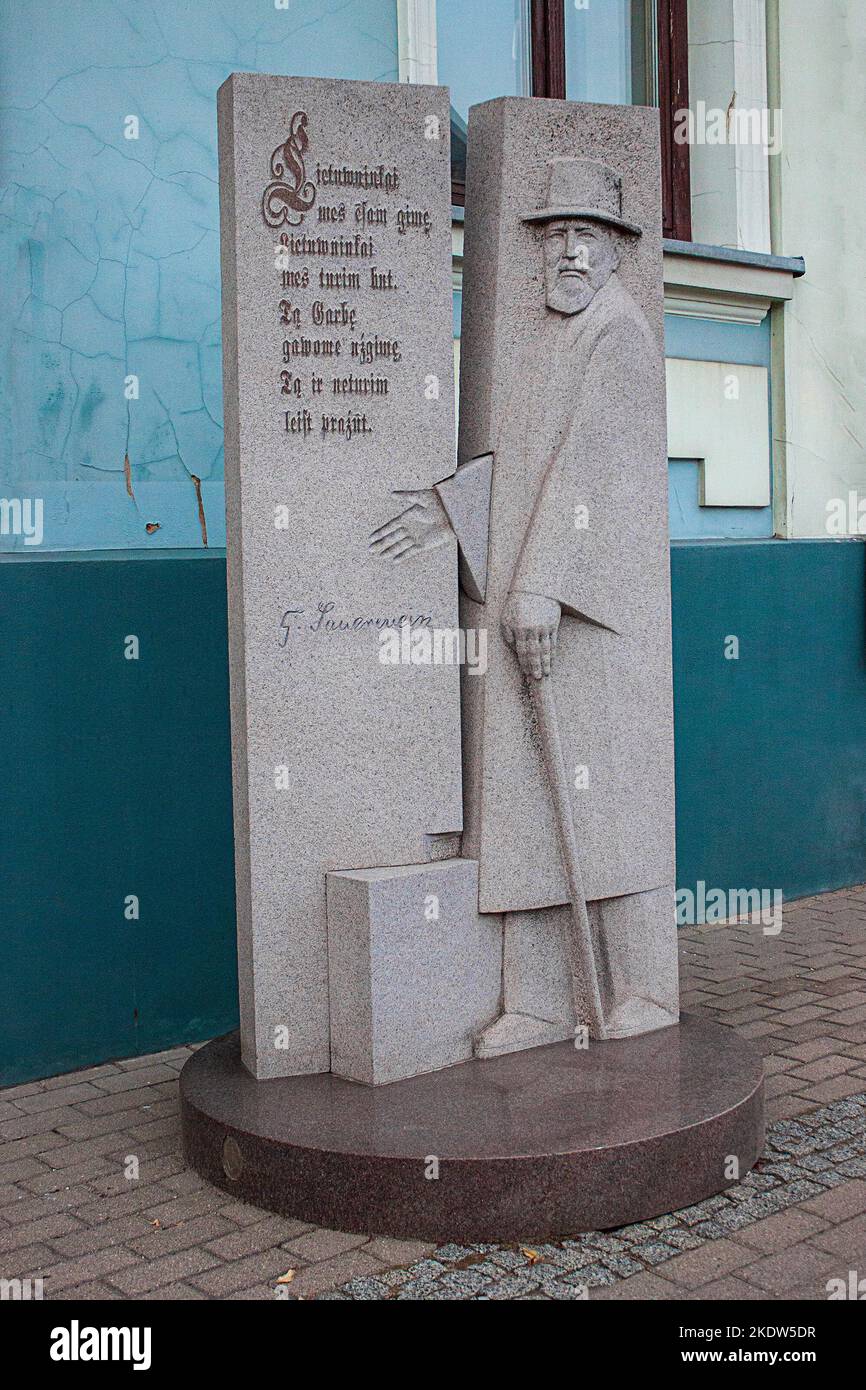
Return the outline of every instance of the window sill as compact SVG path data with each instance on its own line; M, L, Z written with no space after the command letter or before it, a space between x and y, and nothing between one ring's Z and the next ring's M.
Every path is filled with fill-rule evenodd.
M784 257L723 247L664 239L664 263L665 311L674 315L705 318L717 321L756 325L763 321L773 304L790 300L793 296L794 280L805 273L805 263L801 257Z

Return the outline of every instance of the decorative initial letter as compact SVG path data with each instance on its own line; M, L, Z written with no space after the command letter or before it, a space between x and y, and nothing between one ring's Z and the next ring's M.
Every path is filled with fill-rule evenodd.
M274 228L285 224L298 225L315 202L316 192L314 184L305 177L304 155L309 143L306 127L308 119L306 112L298 111L291 117L289 137L275 149L270 159L270 168L273 179L266 187L262 201L262 212L265 223Z

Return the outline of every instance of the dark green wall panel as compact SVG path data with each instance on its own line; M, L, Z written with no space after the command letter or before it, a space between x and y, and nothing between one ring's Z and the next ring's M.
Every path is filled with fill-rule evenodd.
M781 888L787 899L866 881L866 602L864 595L864 545L858 541L767 541L759 542L680 543L672 548L677 785L677 883L687 889L702 879L709 888ZM739 660L724 660L724 641L729 634L739 637Z
M0 1077L6 1084L206 1037L236 1025L236 996L224 561L216 556L0 563L0 837ZM677 768L678 884L683 887L780 888L790 898L866 880L866 697L864 547L860 542L758 542L679 543L672 551ZM140 660L123 660L124 637L139 637ZM140 898L140 921L123 918L128 893ZM724 639L739 637L739 661L724 661Z
M237 1020L224 561L216 559L81 560L0 564L0 761L2 985L0 989L0 1076L6 1082L58 1072L110 1057L143 1053L229 1029ZM124 899L132 893L140 898L140 920L124 920ZM124 637L139 637L140 660L124 660Z

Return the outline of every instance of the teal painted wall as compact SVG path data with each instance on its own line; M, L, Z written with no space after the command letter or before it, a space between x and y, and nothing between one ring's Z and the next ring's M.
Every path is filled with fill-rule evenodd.
M693 890L698 879L717 888L781 888L787 899L866 881L866 549L861 541L767 541L759 542L679 543L672 547L672 564L677 780L677 883ZM724 660L726 636L739 637L739 660Z
M0 874L0 1083L72 1069L111 1056L135 1055L225 1031L237 1021L224 560L193 558L0 563L0 649L4 654L0 699ZM125 920L124 903L131 893L140 897L140 920ZM140 659L124 660L124 639L139 637Z
M0 808L3 913L0 925L0 1084L48 1074L224 1032L236 1023L236 999L224 564L219 556L0 562L0 648L5 656L0 690ZM678 817L678 885L728 888L781 887L787 898L866 880L866 696L864 546L860 541L678 543L672 550ZM140 920L124 920L126 895L140 896ZM740 660L724 661L724 639L739 636ZM140 660L124 660L124 639L139 636Z
M0 493L44 500L44 550L204 548L193 476L200 479L209 545L224 545L216 91L232 70L397 81L397 8L392 0L176 0L5 0L0 9L0 272L6 310L0 319ZM123 456L129 456L134 499L127 493ZM138 398L128 398L125 382L137 377ZM4 536L0 549L21 549L14 537Z

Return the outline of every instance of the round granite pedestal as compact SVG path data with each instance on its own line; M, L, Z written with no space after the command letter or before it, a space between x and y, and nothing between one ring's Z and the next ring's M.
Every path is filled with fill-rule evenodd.
M607 1041L579 1051L569 1041L491 1059L470 1061L436 1073L373 1088L325 1074L256 1082L242 1065L237 1034L218 1039L194 1053L181 1074L181 1112L186 1158L205 1178L248 1202L312 1223L349 1231L434 1240L487 1241L550 1237L626 1224L676 1210L721 1191L732 1182L731 1156L737 1156L740 1177L754 1164L763 1143L763 1070L760 1056L729 1028L686 1014L679 1025L634 1039Z

